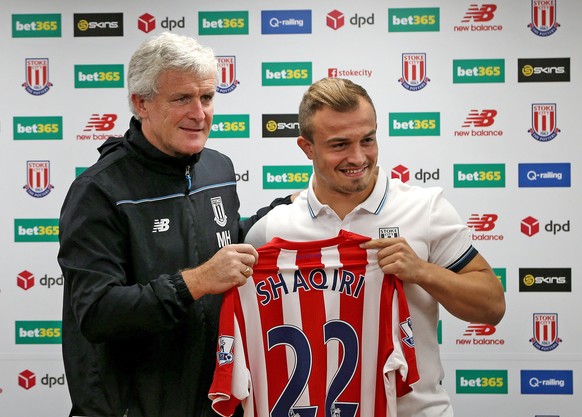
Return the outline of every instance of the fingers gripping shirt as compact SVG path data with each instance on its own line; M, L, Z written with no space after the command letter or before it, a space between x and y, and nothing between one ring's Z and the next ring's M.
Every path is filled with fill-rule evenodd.
M396 397L406 394L418 377L410 316L401 281L383 274L373 253L360 248L359 244L370 238L341 230L336 238L307 242L291 242L276 238L259 249L259 261L254 267L253 275L244 286L232 290L225 294L221 314L215 376L209 395L215 411L224 416L231 416L236 406L242 402L246 415L261 417L332 417L381 416L392 417L396 416Z

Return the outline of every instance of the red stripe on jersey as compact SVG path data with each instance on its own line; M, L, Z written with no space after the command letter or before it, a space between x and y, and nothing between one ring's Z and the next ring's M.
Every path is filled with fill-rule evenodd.
M268 283L273 290L269 292L271 299L263 298L262 302L259 302L259 308L263 338L263 349L265 353L266 371L268 385L268 403L269 409L272 409L277 401L280 393L284 390L289 372L287 366L286 346L275 346L269 349L267 332L271 329L285 322L284 321L282 306L282 298L288 291L286 284L282 277L277 274L278 270L272 266L277 264L278 257L280 253L280 249L270 245L266 250L261 251L258 262L253 268L254 272L252 278L256 286L263 284Z
M312 417L327 417L341 413L341 417L392 416L396 410L387 410L395 401L395 396L409 388L406 384L418 380L413 346L407 353L402 337L413 337L409 329L401 334L399 324L410 317L401 282L392 277L385 277L377 263L367 263L368 252L358 246L369 238L343 231L336 238L311 242L290 242L275 238L259 250L259 261L254 267L254 274L247 284L227 293L221 314L220 335L227 329L236 337L235 327L228 320L238 322L241 335L240 341L234 344L243 350L252 383L248 388L241 352L235 350L235 362L241 365L232 368L232 375L221 370L218 364L210 394L215 410L222 412L221 402L231 404L236 394L256 417L286 417L298 415ZM225 387L230 383L237 393L212 390L216 386ZM384 384L386 378L390 378L390 384Z

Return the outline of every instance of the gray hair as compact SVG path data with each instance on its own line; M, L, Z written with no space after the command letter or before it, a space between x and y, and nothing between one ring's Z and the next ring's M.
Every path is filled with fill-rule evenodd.
M207 77L216 79L217 73L217 65L216 58L212 49L202 45L195 39L191 37L165 32L144 42L133 54L129 62L127 79L128 87L128 96L130 109L135 116L139 118L136 110L131 100L132 95L137 95L147 100L152 99L158 92L158 79L165 70L175 70L195 73L197 77Z

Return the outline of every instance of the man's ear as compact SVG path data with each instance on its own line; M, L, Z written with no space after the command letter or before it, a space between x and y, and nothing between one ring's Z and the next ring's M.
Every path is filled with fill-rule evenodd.
M299 136L297 140L298 145L302 150L305 154L309 160L313 160L313 143L304 137L303 136Z
M147 118L147 111L146 104L145 106L146 101L143 97L136 94L132 94L131 96L131 100L133 105L141 119L143 119Z

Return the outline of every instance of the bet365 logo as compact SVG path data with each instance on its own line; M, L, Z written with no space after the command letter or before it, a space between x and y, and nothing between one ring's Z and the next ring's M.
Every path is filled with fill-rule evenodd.
M453 83L505 83L505 59L462 59L453 61Z
M505 164L454 164L454 187L457 188L505 188Z
M312 62L264 62L262 65L262 86L287 86L310 85L312 82Z
M263 189L301 189L307 187L312 171L312 166L263 166Z
M459 394L508 394L508 374L507 370L456 370L456 392Z
M440 8L392 8L388 10L388 21L389 25L388 30L390 32L438 32L440 29Z

